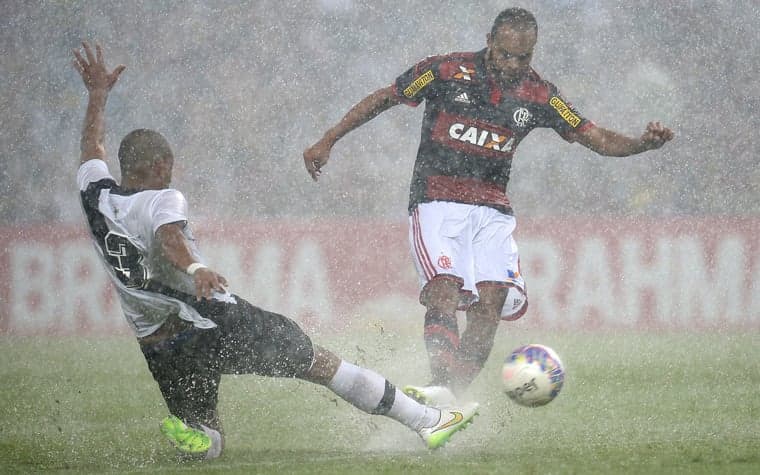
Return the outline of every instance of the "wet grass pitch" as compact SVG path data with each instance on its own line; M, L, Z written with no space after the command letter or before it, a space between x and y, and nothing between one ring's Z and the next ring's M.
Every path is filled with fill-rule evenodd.
M436 453L427 451L415 433L388 419L361 413L326 390L297 380L276 380L253 376L224 376L221 387L220 408L227 436L224 456L211 462L179 462L157 427L166 410L137 345L132 337L82 338L40 338L3 336L0 340L0 472L137 473L389 473L418 474L491 473L579 474L598 473L760 473L760 336L757 331L718 333L611 333L549 334L499 331L494 353L467 396L482 403L476 422ZM501 391L499 377L500 360L514 347L533 342L550 345L562 356L567 372L566 384L558 398L546 407L531 409L514 406ZM423 383L427 373L423 346L411 332L365 331L347 335L314 338L352 361L374 368L398 384Z

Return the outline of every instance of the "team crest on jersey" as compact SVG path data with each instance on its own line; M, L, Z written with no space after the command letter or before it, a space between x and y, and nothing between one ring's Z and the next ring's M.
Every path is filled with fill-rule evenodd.
M447 270L452 268L452 265L451 258L445 255L441 255L438 260L438 265L441 269L445 269Z
M518 127L525 127L531 119L532 115L528 109L521 107L514 111L513 115L513 119L515 123Z

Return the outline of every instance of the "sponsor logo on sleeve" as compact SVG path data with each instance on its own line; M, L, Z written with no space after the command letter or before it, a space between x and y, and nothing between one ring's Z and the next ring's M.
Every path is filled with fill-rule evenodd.
M403 90L403 94L408 98L414 97L417 93L434 80L434 76L432 70L428 70L423 74L415 80L414 80L410 86Z
M575 114L565 102L557 96L553 96L550 100L549 103L559 114L566 122L574 128L578 127L581 121L581 118Z

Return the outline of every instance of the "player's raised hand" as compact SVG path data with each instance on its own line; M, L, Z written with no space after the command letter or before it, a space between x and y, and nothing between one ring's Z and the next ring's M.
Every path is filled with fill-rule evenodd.
M102 47L98 44L95 45L95 54L87 42L83 42L82 47L84 51L84 57L79 50L72 50L75 58L73 63L76 70L79 72L88 91L101 90L108 92L116 82L126 66L122 65L117 66L113 71L109 72L106 67Z
M321 168L326 164L330 157L330 153L332 145L324 139L322 139L304 151L303 156L305 165L308 172L315 182L321 174Z
M659 122L651 122L647 124L645 132L641 137L641 141L646 145L647 149L656 149L662 147L664 143L673 139L674 135L672 130L664 126Z

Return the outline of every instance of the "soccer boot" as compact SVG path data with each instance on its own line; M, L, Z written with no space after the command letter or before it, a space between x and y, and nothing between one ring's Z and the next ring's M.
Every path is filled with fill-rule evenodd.
M206 428L198 429L188 426L181 420L175 416L171 415L163 420L160 426L160 430L182 455L201 458L214 458L219 456L221 452L221 443L214 444L212 440L213 435L218 435L219 433L210 429L206 430ZM218 441L221 442L220 436Z
M478 403L470 403L460 408L440 409L441 413L439 421L436 425L418 430L420 436L426 443L429 449L437 449L445 445L455 433L466 428L478 413Z
M403 393L422 404L438 407L450 407L456 405L457 401L455 395L447 388L443 386L416 386L408 385L403 388Z

